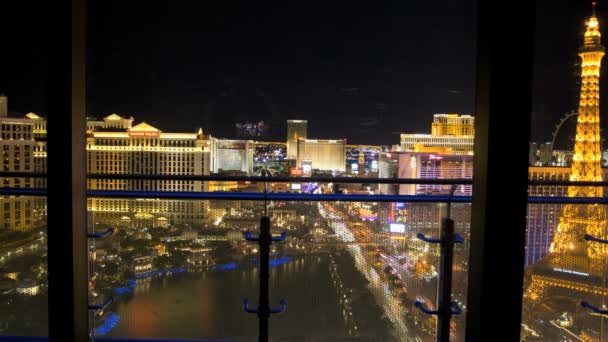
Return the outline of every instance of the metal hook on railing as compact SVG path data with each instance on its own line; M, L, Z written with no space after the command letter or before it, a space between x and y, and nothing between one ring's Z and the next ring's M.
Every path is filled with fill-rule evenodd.
M250 231L246 231L243 233L246 240L249 241L259 241L259 236L253 236ZM284 241L287 236L287 232L283 232L278 236L273 236L272 235L271 240L277 242Z
M590 241L596 242L604 244L608 244L608 240L604 239L601 239L593 236L589 234L585 234L584 237L585 240Z
M282 299L281 301L280 299L280 306L277 308L269 308L268 314L276 314L284 312L287 306L287 304L286 300ZM256 314L260 313L261 308L254 309L249 307L249 301L246 297L243 301L243 310L248 313L256 313Z
M257 309L249 308L249 301L246 297L243 301L243 310L248 313L258 313L258 311Z
M104 302L100 304L89 304L88 307L89 310L102 310L104 309L113 302L113 297L109 296Z
M93 233L88 233L87 236L89 238L95 239L99 238L103 238L114 233L114 228L108 228L107 230L103 232Z
M440 243L443 241L439 238L431 238L426 236L422 233L419 233L415 236L419 239L428 243ZM455 233L453 234L454 238L454 243L464 243L464 238L460 235Z
M451 306L452 310L451 309L451 314L456 315L460 314L462 313L462 309L460 307L455 301L451 302Z
M417 300L416 299L415 305L420 311L426 314L431 315L437 315L439 314L439 310L431 310L427 308L426 307L421 301Z
M282 299L280 301L280 308L270 309L270 313L272 314L276 314L284 312L287 306L287 304L286 300Z
M421 301L417 300L416 299L415 305L420 311L426 314L431 315L439 315L440 311L438 310L431 310L426 307ZM459 305L455 302L451 302L451 308L450 313L454 315L461 314L462 310Z
M246 240L249 241L259 241L259 236L253 236L250 231L246 231L243 233Z
M272 241L278 241L276 242L284 241L287 236L287 232L283 232L278 236L272 236Z
M434 238L426 237L423 233L419 233L415 236L419 239L428 243L441 243L442 240L439 238Z
M608 310L603 310L596 307L592 305L585 301L583 301L581 302L581 306L582 306L589 309L594 312L603 315L608 315Z

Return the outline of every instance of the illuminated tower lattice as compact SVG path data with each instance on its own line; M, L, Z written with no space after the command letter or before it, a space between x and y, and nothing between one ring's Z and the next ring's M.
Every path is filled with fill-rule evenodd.
M603 205L582 205L568 204L564 207L547 257L539 263L537 269L543 272L534 272L526 296L533 300L543 299L547 294L547 289L556 288L585 292L591 294L606 294L608 290L599 285L584 281L584 276L592 278L600 273L600 265L606 260L607 252L605 246L597 243L590 243L584 240L584 235L588 234L598 237L606 238L606 212ZM575 146L570 181L602 181L601 162L599 112L599 84L601 61L604 55L604 47L601 43L599 24L595 13L587 20L583 44L579 50L579 55L582 61L582 83L581 87ZM602 187L569 186L568 197L602 197Z

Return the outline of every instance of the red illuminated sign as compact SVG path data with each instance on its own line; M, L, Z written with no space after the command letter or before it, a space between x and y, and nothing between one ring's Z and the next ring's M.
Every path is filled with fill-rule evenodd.
M161 132L145 131L130 131L129 134L130 137L159 137L160 133Z

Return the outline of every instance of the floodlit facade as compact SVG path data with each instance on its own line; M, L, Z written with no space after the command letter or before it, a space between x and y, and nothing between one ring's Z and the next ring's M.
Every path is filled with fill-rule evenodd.
M88 117L86 123L87 131L92 131L100 129L113 130L119 131L124 130L131 128L134 121L133 117L125 118L117 114L113 113L105 117L101 120L96 120L98 119L92 117Z
M250 176L253 172L254 141L250 140L244 140L222 139L210 137L209 142L210 147L211 173L233 172L236 171Z
M307 120L287 120L287 159L297 159L297 151L298 139L307 139Z
M474 132L474 117L469 115L447 114L435 114L431 130L433 134L408 134L404 133L400 135L400 150L403 152L422 152L444 154L473 154Z
M448 153L455 154L467 154L472 155L473 153L474 136L435 136L428 134L401 134L401 151L422 152L432 152L427 148L440 148ZM435 152L439 152L442 150L438 150Z
M472 179L473 171L473 157L468 155L441 155L422 153L399 153L399 165L398 178L426 179ZM444 193L448 193L451 185L401 184L399 187L399 194L406 195ZM472 195L472 185L458 185L455 193L459 194Z
M209 138L200 130L196 133L166 133L144 122L131 127L131 120L113 114L87 127L91 128L87 133L87 172L107 174L164 175L208 175L210 170ZM204 201L180 201L176 200L160 201L146 199L138 200L103 198L91 198L89 202L89 210L94 217L101 215L107 221L128 226L141 224L156 225L164 225L168 223L200 223L204 215ZM88 179L88 187L93 190L124 190L193 192L205 190L205 183L201 181L184 180L110 179Z
M459 136L474 136L475 133L474 128L474 117L469 115L449 114L435 114L433 118L432 129L432 136L439 136L452 135Z
M399 169L399 154L396 152L388 152L384 153L380 153L379 160L379 178L397 178ZM389 195L396 194L398 190L398 184L383 184L378 184L378 189L379 193L384 195L391 194Z
M345 172L346 156L346 139L330 140L304 139L299 139L297 146L297 166L303 169L303 172L306 173L304 166L311 162L311 170L320 170L341 172Z
M8 117L7 105L8 99L3 94L0 98L0 151L2 155L1 168L2 172L26 172L43 171L38 170L35 155L38 145L34 135L35 127L35 121L30 118L33 112L22 118L16 118ZM27 231L35 228L37 218L35 212L41 212L33 209L41 202L35 198L27 196L1 196L0 201L0 229L9 229L23 231ZM7 177L0 179L0 186L5 187L27 188L39 185L35 178L25 178Z

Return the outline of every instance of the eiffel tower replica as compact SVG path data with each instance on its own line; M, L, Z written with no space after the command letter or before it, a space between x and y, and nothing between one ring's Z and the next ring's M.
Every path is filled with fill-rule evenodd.
M524 294L526 300L537 303L555 296L564 296L578 299L598 297L608 295L608 288L604 287L604 279L603 264L607 261L608 247L599 243L584 240L585 233L603 239L607 238L606 227L607 223L605 206L600 204L565 204L563 208L554 237L550 246L548 255L534 266L530 272L529 285ZM580 98L573 160L571 170L570 181L602 181L600 139L599 90L600 68L605 49L601 42L601 36L595 10L585 24L584 42L578 53L582 61ZM603 189L599 187L568 186L567 197L603 197Z

